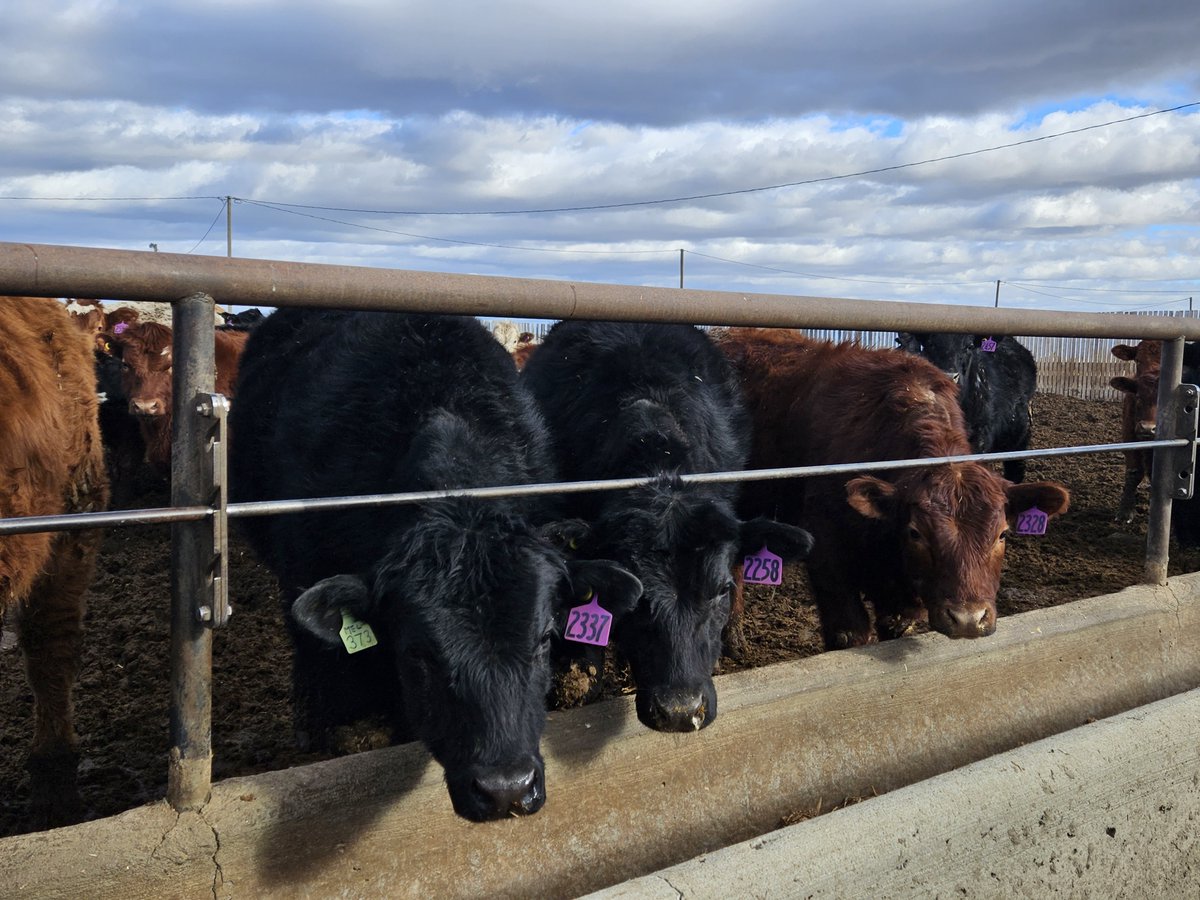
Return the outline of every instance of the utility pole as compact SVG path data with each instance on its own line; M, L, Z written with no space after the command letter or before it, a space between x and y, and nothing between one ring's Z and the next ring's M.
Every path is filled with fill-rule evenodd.
M232 198L226 195L225 199L227 218L227 257L232 257Z
M684 250L682 247L679 251L680 256L679 269L679 286L682 290L684 286Z
M997 279L996 283L995 298L995 302L994 304L995 308L998 308L999 304L1000 289L1001 281Z

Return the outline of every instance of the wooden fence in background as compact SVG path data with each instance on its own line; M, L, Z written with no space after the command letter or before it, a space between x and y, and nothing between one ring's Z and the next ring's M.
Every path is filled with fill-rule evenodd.
M1134 336L1124 340L1085 338L1017 337L1031 351L1038 365L1038 391L1092 400L1119 400L1120 394L1108 383L1113 376L1133 374L1133 364L1116 358L1109 352L1116 343L1136 344L1140 339ZM804 332L815 338L836 341L855 341L865 346L890 348L896 345L894 333L816 329L808 329ZM533 333L539 342L553 322L516 322L519 331ZM1199 317L1200 311L1159 310L1134 313L1114 313L1120 315L1158 315L1176 317Z

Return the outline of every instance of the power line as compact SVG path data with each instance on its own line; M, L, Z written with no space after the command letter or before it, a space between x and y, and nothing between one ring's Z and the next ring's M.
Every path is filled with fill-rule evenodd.
M387 210L290 203L282 201L254 201L247 198L233 197L238 201L289 209L379 215L432 216L499 216L598 211L662 205L733 196L825 183L897 171L1009 149L1193 108L1200 107L1200 100L1171 107L1132 115L1117 119L998 145L906 163L777 184L675 197L602 204L508 210ZM225 199L219 196L115 197L56 197L0 196L0 200L75 202L118 202L215 199ZM484 244L481 246L504 246Z
M221 205L216 215L208 228L204 234L196 243L193 247L186 252L188 255L192 253L206 240L220 218L221 214L225 209L228 202L225 198L221 198Z
M1004 144L919 161L797 181L749 188L707 193L670 198L566 207L507 210L442 211L436 210L374 210L281 203L276 205L302 209L314 209L333 212L347 212L382 215L427 216L497 216L598 211L678 203L748 194L830 182L896 171L979 155L1050 140L1200 106L1199 100L1169 108L1151 111L1113 120Z
M356 228L394 235L432 241L472 246L534 252L548 252L603 255L618 255L678 252L676 248L647 250L597 250L511 245L446 238L400 231L381 227L346 221L299 211L295 204L280 204L234 197L235 201L283 213ZM299 208L320 209L322 207L301 207Z

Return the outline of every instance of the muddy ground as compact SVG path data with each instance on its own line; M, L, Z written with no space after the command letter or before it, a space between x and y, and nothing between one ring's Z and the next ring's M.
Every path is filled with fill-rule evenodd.
M104 817L165 795L168 728L169 526L138 526L108 532L89 599L86 648L76 696L77 726L81 736L80 784L89 817ZM1121 487L1123 462L1117 453L1029 461L1028 480L1053 479L1066 483L1073 493L1070 514L1052 522L1045 537L1014 536L1010 541L999 605L1001 616L1115 591L1141 581L1147 497L1143 486L1137 519L1129 527L1112 522ZM235 536L230 569L231 595L236 612L229 627L217 633L214 643L213 732L215 779L292 766L321 758L292 748L289 693L290 651L277 606L275 581ZM748 655L743 664L723 659L723 672L820 653L819 631L802 569L794 567L780 588L752 587L747 606ZM31 698L16 649L0 650L0 836L22 833L28 786L23 763L31 731ZM1034 401L1034 447L1063 447L1116 441L1119 433L1119 403L1040 395ZM1171 574L1200 570L1200 551L1172 549ZM166 486L149 485L139 496L138 506L167 506Z

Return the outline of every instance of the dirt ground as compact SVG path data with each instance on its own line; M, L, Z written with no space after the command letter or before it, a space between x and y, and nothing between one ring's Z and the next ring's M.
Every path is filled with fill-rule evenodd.
M107 816L165 795L168 743L169 526L140 526L111 530L106 537L88 607L86 649L76 695L77 725L81 738L80 786L90 818ZM1141 580L1147 498L1144 486L1135 524L1127 526L1112 522L1122 483L1121 454L1108 453L1030 461L1027 480L1060 480L1072 489L1072 511L1052 523L1045 537L1015 536L1010 540L999 605L1001 616L1119 590ZM277 605L275 580L235 535L230 568L231 599L236 612L228 628L218 631L214 642L213 735L215 779L292 766L321 758L293 749L289 704L290 650ZM746 624L749 652L743 664L722 660L725 673L821 652L816 616L801 567L790 567L782 587L749 587ZM0 837L23 832L28 785L23 763L31 732L31 694L24 679L19 652L6 643L0 654ZM1034 405L1034 447L1046 448L1114 442L1119 434L1119 403L1037 395ZM1172 549L1171 574L1200 570L1200 551ZM165 485L150 485L134 505L167 506Z

